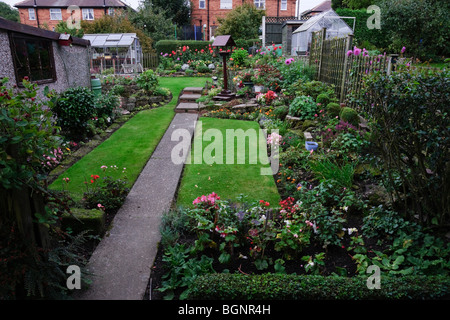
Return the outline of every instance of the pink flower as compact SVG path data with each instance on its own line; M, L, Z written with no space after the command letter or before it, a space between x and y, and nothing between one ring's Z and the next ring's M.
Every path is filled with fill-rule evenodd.
M399 51L403 54L406 50L406 47L402 47L401 51Z
M361 49L360 49L355 46L354 49L354 55L357 56L360 54L361 54Z
M346 56L351 56L353 53L352 49L351 51L350 49L349 52L348 50L346 54L348 55Z

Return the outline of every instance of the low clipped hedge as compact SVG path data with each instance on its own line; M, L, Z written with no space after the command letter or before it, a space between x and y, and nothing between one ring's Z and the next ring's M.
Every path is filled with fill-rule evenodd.
M208 48L208 45L213 43L213 41L188 40L187 40L159 40L155 45L155 49L158 54L163 53L170 53L177 50L179 48L185 46L189 46L190 50L195 50L195 49L199 50ZM245 49L246 50L253 45L260 46L262 42L258 39L242 40L244 39L238 39L234 42L236 43L236 47Z
M450 277L440 276L410 276L396 277L382 276L380 289L367 289L367 277L347 277L269 274L257 275L229 274L218 273L200 276L194 281L190 289L189 299L216 300L349 300L402 299L400 300L411 299L419 300L427 299L448 299L450 295Z
M170 53L173 51L175 51L181 47L185 46L189 46L190 50L195 50L195 49L199 50L208 48L208 44L212 44L212 41L206 41L186 40L159 40L155 45L155 49L158 54L161 53Z

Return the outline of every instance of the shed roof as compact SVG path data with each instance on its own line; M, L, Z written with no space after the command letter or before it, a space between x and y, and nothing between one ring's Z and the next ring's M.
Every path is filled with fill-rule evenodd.
M91 41L91 47L127 47L131 46L137 37L136 33L113 33L109 34L84 34L83 39Z
M318 23L321 27L324 27L329 28L328 24L332 24L333 20L339 19L344 23L345 23L334 10L331 9L329 10L313 16L309 19L306 22L293 32L293 33L297 33L306 31L316 24Z

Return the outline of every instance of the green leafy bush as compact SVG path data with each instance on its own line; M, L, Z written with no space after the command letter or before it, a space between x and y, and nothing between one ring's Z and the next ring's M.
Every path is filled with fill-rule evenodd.
M319 111L317 104L311 96L299 96L294 99L291 103L289 107L289 114L292 116L298 117L303 120L315 120L316 116Z
M248 58L248 55L247 50L241 49L239 49L232 52L231 57L233 60L234 65L239 66L244 66L247 58Z
M208 68L209 67L205 65L201 65L197 67L197 71L200 73L209 73L212 71Z
M68 137L73 140L78 141L86 136L87 131L88 121L97 113L94 93L86 87L77 87L68 89L60 95L55 105L53 105L52 110L57 115L57 124L62 127L62 132Z
M147 92L151 92L151 91L155 90L158 85L158 77L156 73L151 69L145 71L138 76L136 80L136 83L139 87Z
M333 86L323 82L314 80L312 81L304 81L300 80L294 85L294 89L297 95L311 96L315 102L319 94L327 94L331 99L335 98L334 88Z
M190 257L193 252L194 247L188 247L184 244L177 243L171 247L167 247L164 255L163 260L167 265L169 272L164 275L162 284L158 291L163 292L166 294L164 298L169 300L175 298L175 290L180 289L185 289L180 295L178 299L182 300L187 298L191 290L190 285L198 276L214 272L212 265L212 258L202 255L200 259L192 258Z
M113 111L120 106L120 101L117 95L114 94L110 92L109 93L100 95L95 101L96 105L96 115L99 117L113 117Z

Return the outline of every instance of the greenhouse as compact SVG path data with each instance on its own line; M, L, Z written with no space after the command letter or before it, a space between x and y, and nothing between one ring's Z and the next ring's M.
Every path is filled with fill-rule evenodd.
M112 70L116 73L123 73L125 74L138 72L142 72L142 49L138 38L135 33L113 33L109 34L85 34L82 39L90 40L91 46L91 59L90 63L92 71L96 73L100 73L107 69Z
M320 30L326 27L326 39L333 38L342 38L354 32L354 24L353 29L342 19L348 17L341 17L333 10L329 10L313 16L292 33L292 40L291 55L306 55L310 50L311 41L312 37L312 33Z

